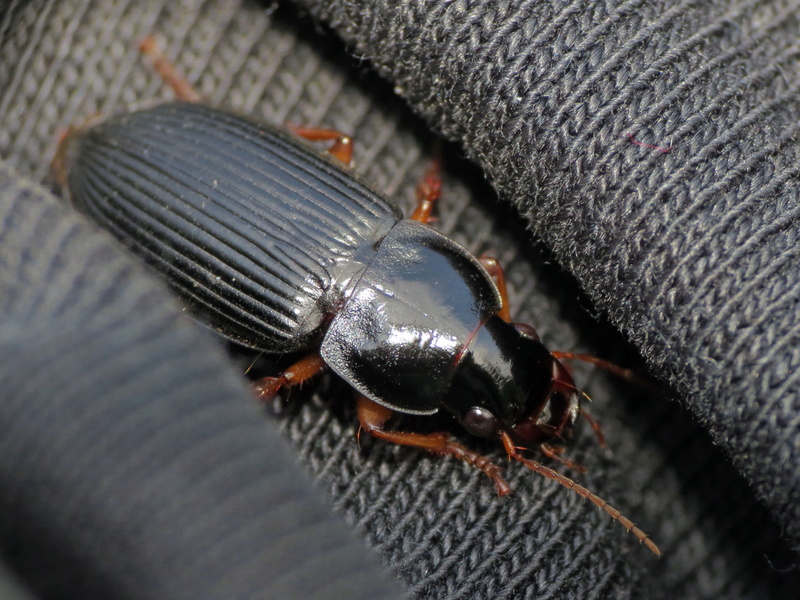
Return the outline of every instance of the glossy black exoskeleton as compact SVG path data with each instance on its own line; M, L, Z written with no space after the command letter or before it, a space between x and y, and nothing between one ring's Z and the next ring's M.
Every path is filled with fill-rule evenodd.
M95 126L73 130L59 145L57 175L76 207L115 234L164 276L201 318L231 340L272 353L319 349L319 353L259 385L265 397L308 378L326 364L367 399L359 402L359 420L366 431L387 440L456 456L480 468L495 481L501 495L511 491L492 463L442 434L422 434L387 431L382 426L392 412L428 415L447 409L474 435L499 437L510 457L576 491L610 513L657 553L648 537L598 497L554 471L520 455L516 443L548 448L543 444L568 432L580 413L579 394L568 372L540 341L531 327L513 324L503 317L504 294L478 259L456 243L418 220L403 219L399 211L340 165L279 130L238 115L183 101L114 117Z
M433 414L444 408L455 414L472 433L491 435L506 430L520 443L537 444L569 429L579 412L579 396L569 375L538 339L496 315L503 305L499 291L479 261L457 243L422 223L403 219L396 208L329 159L313 152L284 133L248 119L199 104L174 103L115 117L70 138L68 181L72 204L120 237L166 277L195 311L222 334L247 346L273 353L319 348L325 363L360 393L391 410L414 414Z

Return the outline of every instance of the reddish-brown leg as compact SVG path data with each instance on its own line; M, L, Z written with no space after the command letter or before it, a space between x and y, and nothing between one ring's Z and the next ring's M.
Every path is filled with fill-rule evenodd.
M606 445L605 437L603 433L600 425L585 409L581 408L581 414L586 420L588 422L595 433L598 441L599 446L605 447Z
M285 126L298 136L313 142L318 142L333 141L332 145L328 149L328 153L347 166L351 166L353 151L353 141L351 136L342 133L336 130L331 129L302 127L287 123Z
M441 198L441 161L438 157L433 160L422 181L417 185L416 192L417 205L409 218L416 221L428 224L435 220L432 213L436 203Z
M66 193L69 188L68 183L68 153L72 140L88 125L84 124L79 126L71 126L58 132L56 150L50 165L48 179L57 185L59 189ZM88 119L87 123L92 120L94 119Z
M199 102L201 98L188 81L180 75L175 67L162 52L152 37L147 37L140 44L140 50L149 57L156 71L173 91L179 99L189 102ZM287 124L288 128L298 135L312 141L334 141L328 151L332 156L349 166L352 160L352 138L335 130L300 127Z
M409 218L426 224L431 223L435 219L432 215L435 205L441 196L441 159L437 157L432 163L421 182L417 186L416 191L417 205ZM502 300L502 307L497 313L505 322L510 322L511 318L505 276L502 268L497 259L490 257L481 257L480 261L497 286Z
M502 302L502 308L496 313L500 318L507 322L511 322L511 318L506 281L503 269L498 260L492 257L484 256L479 259L481 263L493 280L500 294Z
M177 98L189 102L195 103L200 101L201 97L184 77L180 75L175 67L166 57L162 52L153 38L148 36L140 44L140 51L149 57L152 63L154 68L168 86L172 88Z
M493 463L487 458L453 441L448 433L440 432L424 434L389 431L384 429L385 422L393 415L392 410L374 402L363 396L359 396L357 407L358 416L361 427L370 435L389 442L419 448L438 455L450 455L476 467L488 476L495 484L499 495L504 496L512 492L509 485L501 476L499 467Z
M612 507L604 500L572 480L549 468L544 466L537 462L523 457L519 453L508 433L502 432L501 437L506 451L509 457L521 463L531 470L551 479L588 500L603 510L613 518L619 522L641 542L645 544L655 555L660 556L661 552L653 541L618 510Z
M288 368L276 377L265 377L256 381L252 385L253 389L259 398L265 401L270 400L283 388L289 388L302 383L320 373L327 367L318 352L310 354Z
M556 461L568 468L579 472L584 473L587 471L585 467L580 464L560 456L564 449L559 446L551 446L548 444L544 443L539 445L539 451L547 457Z

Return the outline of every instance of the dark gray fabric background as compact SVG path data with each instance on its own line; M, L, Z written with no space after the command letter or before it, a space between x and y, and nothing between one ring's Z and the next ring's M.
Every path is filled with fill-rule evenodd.
M296 9L242 1L29 1L10 2L0 14L0 288L0 395L0 547L5 561L40 598L200 598L381 597L395 593L373 568L378 557L414 598L788 598L800 588L795 548L800 547L797 264L800 51L797 2L783 2L303 2L324 27ZM331 126L355 134L357 170L407 208L435 145L429 126L448 137L440 228L477 253L490 250L507 266L515 319L534 323L551 349L589 351L625 364L647 365L673 391L660 395L622 384L579 364L575 377L594 400L591 409L604 426L610 445L601 450L583 423L568 453L590 469L578 479L636 521L665 551L658 561L610 519L570 492L513 464L506 469L516 494L500 501L485 477L464 465L369 440L356 446L353 408L346 386L328 377L261 415L213 341L180 315L168 295L102 234L28 182L44 179L58 129L95 113L109 113L170 96L136 51L137 42L152 33L207 99L278 122ZM353 542L304 485L307 472L316 478L334 509L367 543ZM271 435L277 424L305 466L300 468ZM631 143L630 137L670 149L669 153ZM499 448L478 446L502 461Z

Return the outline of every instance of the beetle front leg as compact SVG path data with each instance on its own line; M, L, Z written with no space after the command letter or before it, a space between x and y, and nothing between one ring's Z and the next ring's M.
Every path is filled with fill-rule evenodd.
M327 366L317 351L305 357L285 370L276 377L265 377L253 382L252 387L259 399L266 401L272 399L282 388L289 388L302 383L322 372Z
M501 300L501 308L496 312L497 316L506 322L511 324L521 333L526 337L539 341L539 335L532 325L524 323L511 323L510 304L508 298L508 293L505 275L502 267L496 258L485 255L479 258L481 265L485 268L498 290Z
M393 415L392 410L376 403L363 396L358 396L357 411L360 424L365 431L374 437L397 444L419 448L438 455L451 455L479 469L489 477L495 483L499 496L505 496L513 491L500 474L500 468L489 459L453 441L450 435L444 432L438 432L427 434L404 432L388 431L384 429L385 422Z
M507 322L511 322L511 318L506 281L504 271L498 260L495 257L483 256L479 260L482 265L495 283L500 295L502 303L502 308L496 313L500 318Z
M583 473L584 473L588 470L584 466L561 456L564 448L560 446L553 446L543 443L538 446L539 451L547 457L560 463L570 469Z

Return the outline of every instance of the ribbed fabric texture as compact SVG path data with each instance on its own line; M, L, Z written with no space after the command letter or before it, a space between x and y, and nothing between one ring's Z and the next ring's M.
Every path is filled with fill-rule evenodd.
M0 308L3 318L0 328L0 544L42 598L312 598L316 599L398 597L387 577L379 575L377 561L320 502L271 424L268 428L257 415L255 404L212 340L191 327L163 286L143 277L142 270L104 235L95 231L42 190L13 182L14 175L5 168L0 172Z
M587 3L489 0L484 2L382 4L367 12L349 2L303 2L378 66L416 110L448 137L459 140L488 171L501 193L515 202L534 230L578 279L590 296L635 343L660 375L682 393L697 417L727 451L800 549L800 447L797 415L800 410L800 329L798 265L800 92L800 8L796 3L764 2Z
M781 537L796 545L797 436L794 355L796 320L792 244L796 150L797 26L794 3L389 2L305 3L332 31L285 7L267 15L262 4L233 2L33 2L17 4L0 30L0 158L34 181L45 175L58 129L98 112L109 113L171 97L135 50L142 37L153 33L211 104L225 104L271 121L330 126L355 134L357 170L408 207L435 145L425 125L410 114L395 93L460 146L446 146L444 193L437 226L477 254L490 251L506 266L514 319L535 324L548 348L591 352L631 365L620 337L593 315L604 314L635 343L658 375L678 389L679 404L631 386L614 384L577 365L576 382L594 399L589 410L604 425L609 448L600 450L585 423L579 425L565 455L589 467L586 475L563 470L619 508L657 541L665 555L658 561L605 515L567 490L516 465L503 465L515 494L499 501L486 477L464 465L366 439L357 444L350 391L333 377L323 378L270 410L306 466L328 490L332 503L417 598L509 599L552 598L786 598L796 595L800 580ZM15 439L40 440L33 448L6 445L0 461L14 487L0 498L37 508L34 519L15 520L2 553L29 582L85 590L99 582L108 597L128 597L134 572L151 574L134 597L158 597L159 582L193 581L211 596L226 584L229 597L247 597L263 571L247 569L260 542L285 531L284 523L243 526L241 515L218 497L242 498L270 478L240 466L241 478L214 476L263 443L254 432L231 437L231 420L200 401L192 413L184 397L170 415L194 421L196 435L220 447L204 464L214 485L199 474L190 452L177 455L153 433L144 468L185 459L188 471L168 469L158 496L175 515L185 505L180 490L198 492L192 506L218 507L207 537L191 523L167 529L146 488L132 496L136 507L114 512L113 531L162 532L164 559L140 560L114 536L94 536L88 551L85 531L108 531L105 507L124 496L115 486L90 488L74 474L57 486L18 483L61 459L47 448L90 418L105 433L78 460L88 481L105 481L110 465L128 465L106 453L110 444L128 448L124 415L136 414L148 433L165 419L157 402L115 410L85 409L80 401L14 424ZM49 345L63 334L29 327L32 345L22 364L49 364L70 373L64 388L109 395L113 381L185 394L212 386L194 335L145 311L129 312L134 334L115 327L94 299L85 306L105 326L84 327L60 354ZM65 210L31 234L35 248L58 260L85 261L80 248L51 245ZM126 288L119 279L55 280L54 288L107 300ZM108 366L133 336L147 348L141 367L107 379ZM48 534L76 551L45 564L34 553ZM466 150L527 219L497 202L478 167L458 160ZM247 395L224 398L225 411L253 413ZM371 598L387 595L359 582L349 567L339 571ZM449 425L405 418L398 426L422 430ZM498 446L478 441L476 447L503 463ZM3 261L26 262L28 253L0 252ZM524 221L553 251L532 245ZM52 403L51 387L30 387ZM234 550L225 531L243 532ZM303 578L286 587L305 593ZM737 475L721 447L749 479ZM579 283L553 265L566 264ZM117 260L101 252L97 265ZM370 73L376 65L388 83Z

